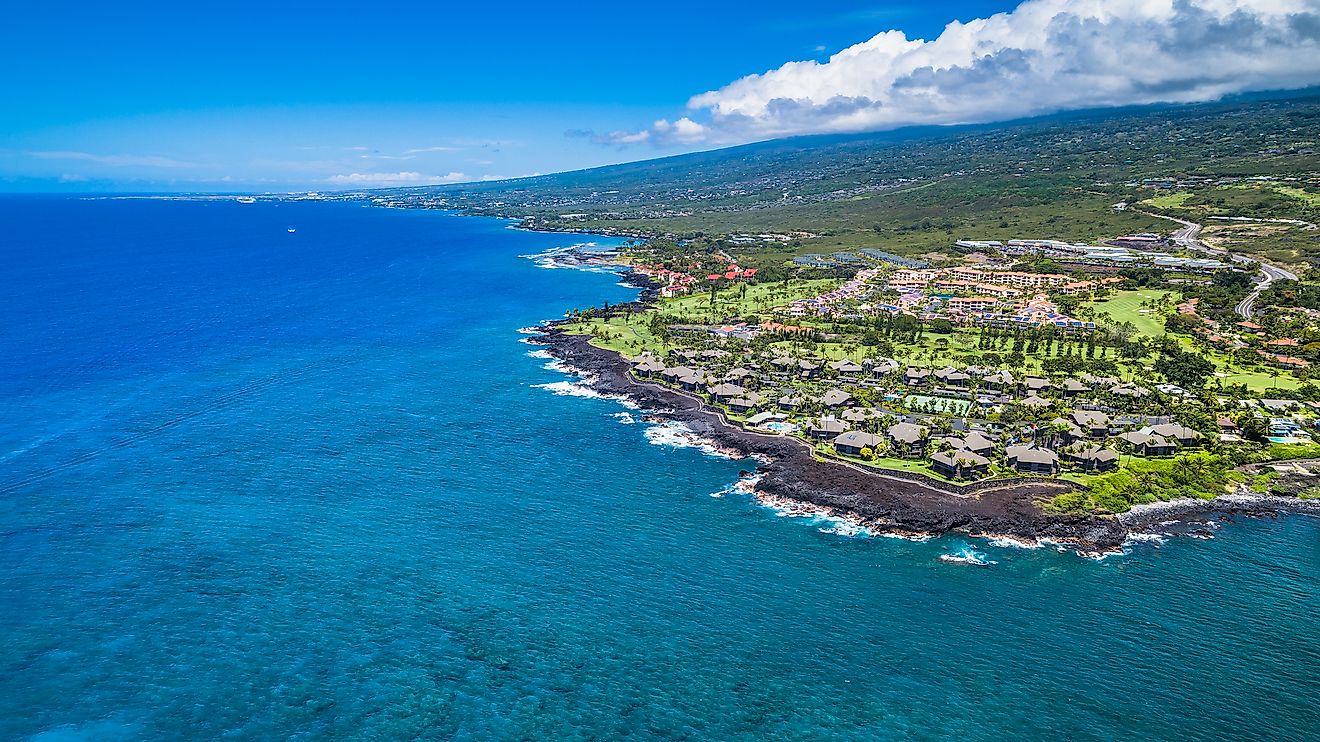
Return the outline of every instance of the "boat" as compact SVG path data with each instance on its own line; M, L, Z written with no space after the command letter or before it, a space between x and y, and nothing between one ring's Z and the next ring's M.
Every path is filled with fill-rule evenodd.
M287 229L287 232L291 234L296 232L297 231L293 228L291 227Z

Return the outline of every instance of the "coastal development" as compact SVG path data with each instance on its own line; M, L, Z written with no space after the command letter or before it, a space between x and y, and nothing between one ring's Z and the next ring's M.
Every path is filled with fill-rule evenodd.
M625 384L614 384L610 391L665 390L670 406L702 411L726 438L765 455L768 440L791 444L820 465L848 471L850 487L863 498L871 490L925 491L945 495L945 510L983 508L990 493L1038 513L1029 536L1053 518L1087 518L1074 531L1164 501L1211 500L1234 493L1280 493L1305 499L1320 492L1303 460L1320 456L1312 435L1320 418L1320 391L1310 382L1310 365L1320 351L1320 312L1271 302L1270 311L1247 321L1234 313L1235 299L1251 289L1256 263L1208 258L1154 232L1118 236L1097 247L1054 240L958 240L917 260L865 249L747 268L716 240L638 241L615 258L640 284L649 287L643 302L573 312L551 329L551 344L573 365L584 365L582 346L552 338L586 338L593 348L626 361ZM1103 528L1098 542L1117 537Z

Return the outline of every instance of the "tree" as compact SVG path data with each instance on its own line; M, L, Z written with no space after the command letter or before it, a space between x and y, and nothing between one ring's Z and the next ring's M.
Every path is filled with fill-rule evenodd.
M1207 379L1215 370L1214 364L1198 354L1174 349L1166 349L1155 363L1154 368L1170 382L1187 389L1196 389L1202 387Z

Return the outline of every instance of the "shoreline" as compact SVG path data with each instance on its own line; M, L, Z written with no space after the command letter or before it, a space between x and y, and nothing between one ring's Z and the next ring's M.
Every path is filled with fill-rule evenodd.
M543 334L526 338L526 342L542 347L568 371L580 377L580 384L603 396L624 400L663 420L681 423L716 450L757 461L755 468L741 472L741 477L759 476L753 493L764 505L790 507L795 504L816 509L822 515L844 520L874 533L923 540L952 532L980 538L1002 538L1025 543L1045 540L1090 554L1117 551L1132 532L1114 517L1044 514L1035 499L1056 493L1054 487L1038 482L988 490L973 497L953 495L916 482L862 471L815 459L809 447L789 437L751 432L725 422L719 414L694 399L669 388L632 379L629 364L619 353L591 346L586 337L563 333L553 321L540 326Z
M681 424L713 450L737 459L752 458L758 465L741 473L736 488L751 480L755 485L745 488L759 503L789 517L818 516L835 520L874 535L922 541L951 533L1027 548L1055 547L1096 559L1123 553L1124 546L1155 534L1174 535L1169 525L1193 526L1208 517L1271 517L1287 511L1320 516L1320 503L1237 491L1206 500L1189 499L1140 505L1115 516L1049 514L1040 509L1037 501L1056 493L1058 485L1037 481L990 489L969 496L951 494L931 485L816 459L809 446L790 437L752 432L727 422L720 413L682 392L633 378L630 363L619 353L591 345L588 337L564 333L559 327L566 320L551 320L538 325L524 341L542 348L562 366L560 370L579 377L580 385L600 395L644 410L656 420ZM660 292L651 280L618 263L620 282L640 289L633 311L651 309ZM1199 530L1182 534L1208 538Z

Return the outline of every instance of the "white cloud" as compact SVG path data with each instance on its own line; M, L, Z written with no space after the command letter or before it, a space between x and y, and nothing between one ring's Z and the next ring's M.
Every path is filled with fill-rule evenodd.
M448 152L457 151L458 147L446 146L428 146L430 147L413 148L405 150L404 155L413 155L421 153Z
M808 133L880 130L908 125L976 123L1075 109L1150 103L1207 101L1242 91L1299 88L1320 83L1320 0L1028 0L1012 11L965 23L953 22L934 40L909 39L900 31L886 31L831 56L827 62L797 61L761 74L749 76L689 100L691 114L671 123L665 119L640 132L618 132L603 138L612 143L724 143Z
M469 180L468 176L460 172L453 172L443 175L427 175L417 172L405 172L391 173L361 173L341 174L330 177L325 182L332 185L357 186L374 186L381 187L403 185L420 185L461 182Z
M57 160L69 160L86 161L114 167L146 167L175 168L194 167L193 163L186 162L160 156L150 155L129 155L125 154L111 155L99 155L91 153L75 151L35 151L27 154L40 159Z

